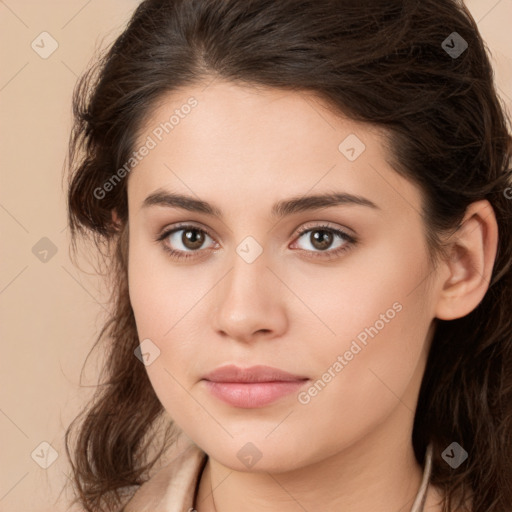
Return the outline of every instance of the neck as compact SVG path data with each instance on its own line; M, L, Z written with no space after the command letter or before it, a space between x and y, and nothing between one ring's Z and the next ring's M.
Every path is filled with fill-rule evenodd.
M269 511L289 512L303 510L342 510L346 512L366 512L373 509L382 512L409 512L418 493L424 469L415 460L412 444L409 440L412 430L413 412L400 402L386 422L366 436L362 436L357 442L319 461L278 473L234 471L209 457L200 481L196 505L197 512L247 512L261 509Z

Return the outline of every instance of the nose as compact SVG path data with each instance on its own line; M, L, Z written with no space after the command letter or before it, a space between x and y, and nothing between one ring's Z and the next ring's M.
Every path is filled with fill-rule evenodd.
M233 266L216 288L214 297L215 303L214 329L221 336L242 342L249 343L261 339L271 339L282 335L287 329L288 319L285 306L286 296L286 288L276 275L276 271L268 266L268 261L264 253L250 264L237 254L233 259Z

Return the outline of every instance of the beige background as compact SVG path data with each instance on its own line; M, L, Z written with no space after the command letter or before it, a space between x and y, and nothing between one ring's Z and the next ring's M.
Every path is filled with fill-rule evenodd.
M94 356L90 358L80 385L80 370L106 316L100 280L77 270L70 261L64 190L62 178L71 121L71 93L78 75L83 72L98 47L104 47L119 34L139 0L0 0L1 67L0 72L0 167L1 171L0 196L1 267L0 274L1 339L0 408L0 512L55 512L68 510L69 491L62 492L68 468L63 442L64 430L93 391L98 362ZM512 112L512 34L509 27L512 16L512 0L468 0L468 5L491 51L501 97ZM44 442L49 443L59 456L46 470L35 462L45 459L47 448ZM58 44L57 50L44 60L32 47L33 40L39 52L47 51L51 44ZM57 43L52 43L48 36L39 36L47 31Z

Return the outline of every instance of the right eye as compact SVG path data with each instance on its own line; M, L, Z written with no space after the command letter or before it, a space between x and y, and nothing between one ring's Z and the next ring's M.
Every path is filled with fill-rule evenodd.
M207 238L213 239L206 231L193 225L183 224L164 230L162 234L158 236L157 241L162 243L164 249L173 259L187 259L196 255L200 250Z

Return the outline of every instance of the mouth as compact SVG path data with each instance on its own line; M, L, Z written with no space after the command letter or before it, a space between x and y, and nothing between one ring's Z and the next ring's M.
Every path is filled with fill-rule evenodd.
M310 379L304 376L294 375L281 369L259 365L244 369L231 364L217 369L203 377L202 381L210 393L217 398L230 405L241 408L259 408L274 402L280 398L297 391Z

